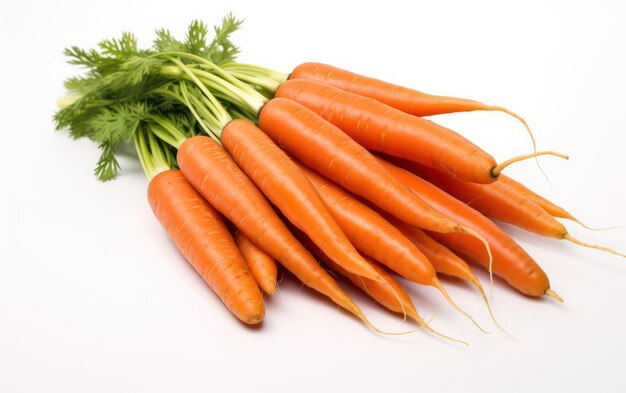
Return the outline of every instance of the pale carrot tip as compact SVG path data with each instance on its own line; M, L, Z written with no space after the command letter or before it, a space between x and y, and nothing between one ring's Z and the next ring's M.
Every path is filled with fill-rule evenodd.
M581 241L577 239L566 233L564 237L564 239L565 239L573 243L584 247L589 248L595 249L613 254L621 257L626 258L626 254L621 253L607 247L591 244Z
M429 325L436 316L436 310L428 321L424 321L424 320L419 314L411 315L412 318L424 328L433 334L445 339L458 343L465 344L463 345L469 346L469 343L463 340L457 339L446 335L441 333L429 326Z
M467 318L481 331L486 334L492 334L492 332L488 331L481 327L473 317L454 302L450 296L445 289L437 279L432 285L439 290L450 305Z
M476 287L481 295L485 304L487 308L493 323L495 324L497 328L511 338L515 340L516 338L513 336L497 322L488 299L486 295L482 286L478 280L479 279L474 279L476 280L472 280L472 282Z
M250 317L246 318L245 323L251 325L258 324L262 322L264 318L264 315L262 314L255 314L257 315L248 316Z
M548 288L544 293L545 295L554 299L561 303L564 303L564 301L562 297L560 296L555 292L552 289Z
M615 229L619 229L626 228L626 226L622 225L613 226L607 227L591 227L582 222L576 218L571 215L567 218L577 223L585 228L589 230L596 231L603 231Z
M414 333L420 330L422 326L416 328L408 331L398 332L390 332L384 331L378 328L366 318L364 314L359 310L358 313L353 311L354 314L358 316L361 321L365 323L368 327L377 333L383 335L395 336L406 335Z
M491 175L496 179L504 169L509 166L515 163L531 158L545 155L549 155L558 157L564 159L569 160L569 156L564 154L552 151L542 151L529 154L521 155L504 161L492 168Z

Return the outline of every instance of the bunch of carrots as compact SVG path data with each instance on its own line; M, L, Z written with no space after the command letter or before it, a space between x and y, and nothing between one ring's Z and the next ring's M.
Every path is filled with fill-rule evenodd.
M465 260L478 263L526 296L549 296L561 302L539 264L490 218L498 219L535 233L609 251L574 239L557 218L576 220L571 214L500 172L511 163L545 154L567 157L554 152L535 152L498 163L492 156L456 132L423 118L431 115L480 110L505 112L520 120L530 132L523 118L506 109L466 99L430 95L319 63L304 63L287 75L263 67L235 62L238 50L229 37L242 23L229 14L215 30L210 41L207 25L194 20L184 40L175 39L167 30L160 29L151 49L139 49L132 33L101 42L98 49L68 48L69 62L86 67L86 74L65 81L69 94L59 101L61 108L54 117L58 129L69 129L71 137L89 137L103 149L95 171L100 180L112 180L120 169L116 154L121 144L133 143L149 181L148 200L155 215L182 254L235 316L249 325L264 319L263 294L275 294L279 265L378 332L326 269L336 271L389 310L408 316L433 333L440 335L420 316L408 293L394 276L436 288L449 304L473 321L472 317L456 305L437 277L441 274L456 277L475 286L489 308L488 296Z

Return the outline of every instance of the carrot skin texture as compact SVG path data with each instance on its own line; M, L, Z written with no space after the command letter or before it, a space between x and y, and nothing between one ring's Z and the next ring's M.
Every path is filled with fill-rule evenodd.
M557 239L563 239L567 233L566 228L551 215L534 202L515 191L499 180L490 184L480 184L464 182L449 176L443 172L405 161L402 166L408 169L483 214L504 222L509 223L536 234Z
M492 107L477 101L461 98L433 95L373 78L361 75L326 64L316 63L303 63L295 68L290 75L290 79L303 79L312 80L328 84L336 88L373 99L409 114L421 117L442 114L481 110L492 110Z
M431 184L408 171L381 159L387 169L408 186L417 194L436 209L460 223L473 229L486 238L490 245L493 257L493 272L503 279L520 292L529 296L538 297L544 295L550 287L548 277L535 261L508 235L490 220L480 213ZM479 241L457 234L441 234L430 232L431 237L453 250L465 255L485 266L489 265L487 253Z
M339 224L350 240L360 252L381 263L405 278L422 285L431 285L437 281L435 269L421 251L402 235L402 233L372 209L338 186L302 165L302 170L313 185Z
M278 269L275 260L264 251L249 240L241 231L237 230L235 234L235 241L254 279L262 290L269 295L274 294L276 290Z
M249 324L261 323L264 316L264 305L262 296L243 259L221 215L205 201L199 193L190 185L179 170L169 170L159 174L151 180L148 190L148 198L152 209L158 220L166 230L179 250L233 314L243 322Z
M502 174L497 181L509 187L521 195L543 208L546 212L554 217L568 219L575 219L572 215L564 209L529 189L521 183L507 176Z
M319 82L300 79L291 79L280 85L276 92L276 96L291 99L314 111L328 121L341 129L361 145L367 149L415 161L430 167L447 169L463 180L479 183L490 183L496 180L491 171L496 165L495 159L461 135L431 121L407 114L373 99L353 94Z
M461 232L462 228L455 222L442 215L418 197L400 181L390 174L374 156L344 133L312 111L297 103L283 98L274 98L263 107L259 117L260 128L266 133L280 146L297 158L302 163L355 194L368 200L382 209L415 226L437 232Z
M291 223L304 232L330 257L352 273L372 279L380 278L375 270L363 260L334 219L315 189L296 164L262 131L249 121L240 119L229 122L223 131L221 139L224 147L231 155L237 164Z
M251 180L243 173L231 157L217 142L206 136L194 136L181 144L178 151L177 160L182 172L195 189L202 194L207 201L225 216L254 243L279 262L306 285L330 298L340 306L360 317L362 313L354 303L299 242L295 238Z

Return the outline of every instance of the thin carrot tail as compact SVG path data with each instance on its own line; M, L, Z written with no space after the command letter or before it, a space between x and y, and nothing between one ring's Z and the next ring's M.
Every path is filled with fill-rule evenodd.
M621 257L626 258L626 254L621 253L607 247L596 245L584 242L577 239L568 234L565 234L564 239L581 246L589 248L595 249L613 254Z
M433 334L442 338L449 340L453 342L460 343L469 346L469 343L463 340L458 339L451 337L439 332L431 327L429 326L430 322L435 318L435 312L432 317L427 322L418 314L411 316L419 325Z
M582 222L576 218L570 215L568 219L575 222L585 228L589 230L596 231L603 231L615 229L619 229L626 228L626 226L622 225L613 226L607 227L591 227Z
M537 158L538 156L549 155L558 157L569 161L569 156L564 154L553 151L541 151L539 152L534 152L534 153L517 156L502 162L493 167L491 171L491 175L496 179L504 169L509 166L515 163L531 158Z
M481 235L474 230L473 229L458 225L458 232L467 234L476 238L483 243L487 251L489 259L488 269L489 273L490 281L490 298L493 299L493 256L489 245L487 240Z
M478 279L474 279L470 282L477 288L487 308L493 323L503 332L512 339L517 339L513 336L497 322L488 299L480 282Z
M446 299L451 306L452 306L459 312L466 317L481 331L486 334L492 334L480 326L473 317L454 302L448 293L438 280L432 285L439 290Z
M407 331L401 332L389 332L382 330L378 328L369 320L355 303L351 302L352 304L348 310L360 319L364 324L375 332L384 335L395 336L411 334L419 331L422 327L421 325L415 329Z
M527 131L532 143L533 147L533 153L537 153L537 146L535 138L533 133L525 119L521 116L514 112L504 107L498 106L490 106L490 110L499 111L509 115L520 121ZM534 158L538 168L542 174L546 179L552 188L552 183L543 169L540 164L537 155Z

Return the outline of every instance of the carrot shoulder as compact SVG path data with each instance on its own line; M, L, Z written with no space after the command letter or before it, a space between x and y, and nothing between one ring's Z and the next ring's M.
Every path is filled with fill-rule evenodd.
M189 184L180 171L171 170L160 173L151 180L148 191L148 198L154 214L167 231L176 246L209 286L235 316L245 323L254 324L261 322L264 316L263 298L244 261L221 215L211 207L193 187Z

